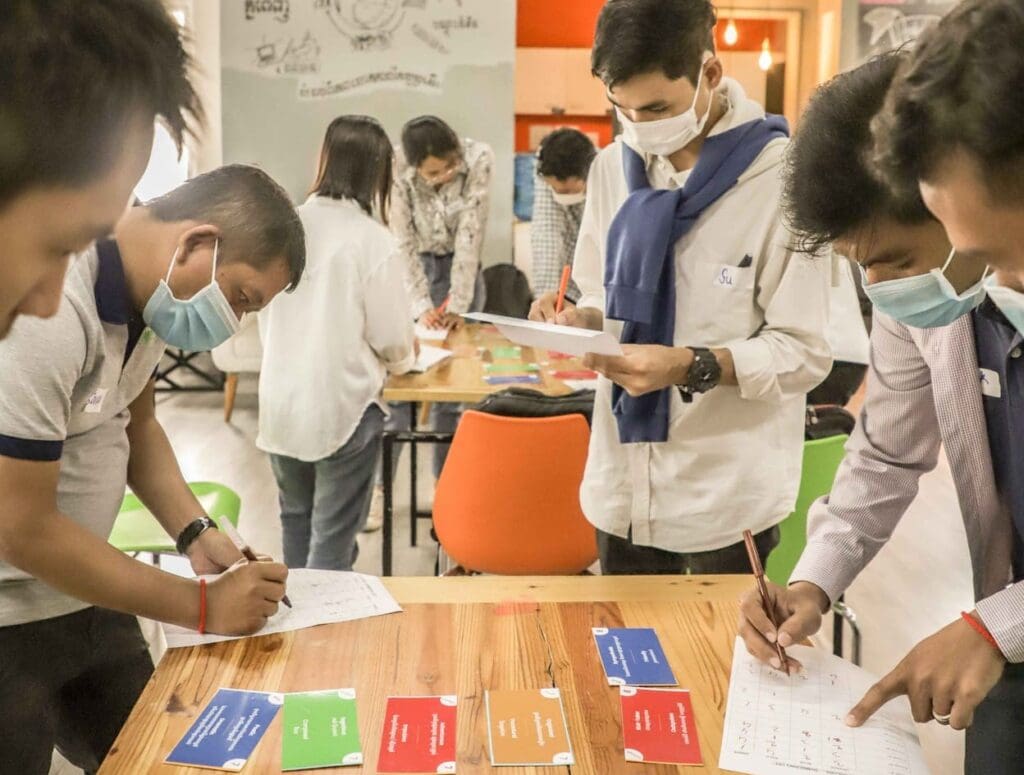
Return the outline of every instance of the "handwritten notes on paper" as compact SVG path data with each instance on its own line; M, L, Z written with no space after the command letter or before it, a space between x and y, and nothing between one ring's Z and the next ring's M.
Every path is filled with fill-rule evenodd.
M417 373L422 373L427 371L434 366L452 357L452 352L446 349L425 345L421 345L420 352L415 364L410 370L410 372Z
M256 635L266 635L302 629L322 624L349 621L402 611L400 607L377 577L357 573L306 569L293 569L289 572L287 591L294 608L281 606L278 611ZM163 627L169 648L187 647L235 639L242 637L213 634L200 635L195 631L164 623Z
M805 666L804 674L788 676L759 663L748 654L741 639L736 641L719 766L723 769L759 775L785 775L815 773L834 775L929 775L906 697L890 701L861 728L846 727L844 717L875 681L869 673L829 653L799 645L786 649Z

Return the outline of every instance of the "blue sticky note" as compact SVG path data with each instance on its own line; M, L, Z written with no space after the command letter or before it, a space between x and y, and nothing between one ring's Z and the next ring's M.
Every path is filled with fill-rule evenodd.
M486 376L483 380L489 385L530 384L536 384L540 382L540 377L536 374L531 374L527 375L497 376Z
M677 683L655 631L650 628L593 628L594 637L609 685L618 686L626 685L637 686L669 686Z
M284 702L283 694L221 688L215 695L167 758L166 763L235 771L241 770Z

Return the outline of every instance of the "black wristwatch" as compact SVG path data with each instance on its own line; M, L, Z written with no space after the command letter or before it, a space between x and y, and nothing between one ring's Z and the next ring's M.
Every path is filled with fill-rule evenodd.
M709 391L718 385L721 378L721 367L713 353L708 348L690 347L694 355L693 361L688 371L685 383L677 385L682 399L686 403L692 402L694 394L701 394Z
M176 549L179 554L185 555L188 549L197 538L208 529L218 529L217 525L211 517L205 515L192 521L181 531L176 540Z

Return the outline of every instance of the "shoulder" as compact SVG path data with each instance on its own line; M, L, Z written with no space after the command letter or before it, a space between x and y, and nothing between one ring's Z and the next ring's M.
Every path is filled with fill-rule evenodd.
M494 152L490 145L484 142L475 140L468 138L463 138L463 144L466 163L471 169L484 167L493 164L495 157Z

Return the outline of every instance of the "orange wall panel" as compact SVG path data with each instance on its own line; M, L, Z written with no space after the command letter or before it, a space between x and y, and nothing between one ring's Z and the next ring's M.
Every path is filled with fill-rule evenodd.
M517 0L517 33L516 44L520 47L591 48L596 21L605 0Z

